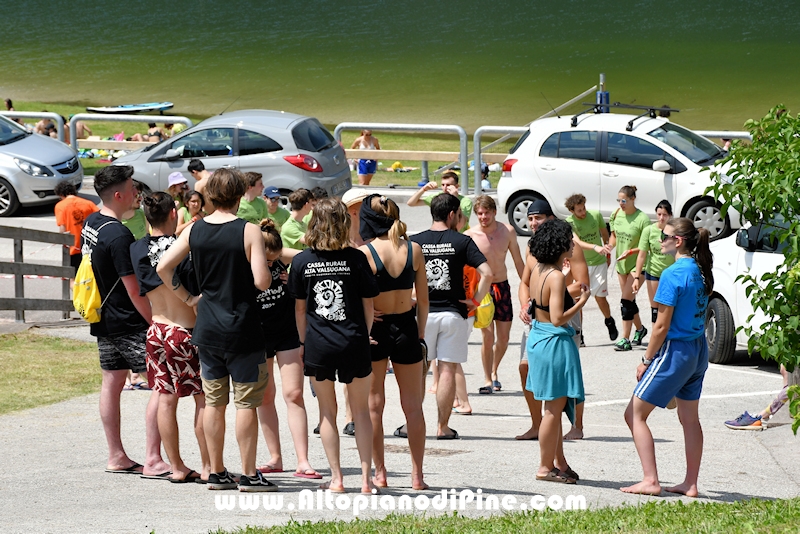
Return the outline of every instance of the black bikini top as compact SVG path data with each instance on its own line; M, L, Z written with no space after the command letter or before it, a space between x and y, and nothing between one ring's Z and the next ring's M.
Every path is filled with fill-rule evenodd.
M376 266L376 274L378 285L380 292L385 292L395 290L403 290L412 288L415 280L415 272L413 269L413 251L411 243L407 242L408 253L406 265L401 273L397 277L393 277L387 272L383 263L371 243L367 244Z
M566 312L574 305L574 301L567 289L565 289L564 302L564 307L563 311ZM537 304L537 300L532 299L532 306L548 313L550 313L550 306ZM555 269L549 272L545 277L543 281L540 290L540 301L543 300L543 289L546 282L547 277L555 271Z

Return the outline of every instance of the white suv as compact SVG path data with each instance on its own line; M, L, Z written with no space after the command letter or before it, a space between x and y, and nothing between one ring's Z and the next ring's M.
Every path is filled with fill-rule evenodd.
M637 186L636 206L654 218L656 205L663 199L670 201L676 216L685 216L694 220L696 225L707 228L713 239L723 237L739 226L739 214L730 210L724 219L720 213L720 203L703 192L712 183L709 171L701 172L702 167L712 165L726 154L711 141L662 117L656 117L653 109L641 116L609 113L580 114L573 117L548 118L535 121L511 151L503 165L503 173L498 186L498 195L501 207L519 234L530 235L527 225L527 206L535 198L544 198L549 202L556 215L562 219L570 215L564 205L566 198L577 192L587 197L587 208L597 210L607 219L617 207L617 193L623 185Z
M706 334L709 350L709 361L713 363L728 363L732 361L736 349L747 349L748 339L744 332L735 332L739 326L749 325L758 330L765 320L765 315L759 311L748 321L749 317L755 313L746 292L743 282L735 280L739 275L747 272L758 279L765 273L774 273L784 260L783 250L786 244L777 240L772 234L777 226L786 226L779 217L774 220L739 230L737 234L717 241L710 246L714 257L714 291L709 300L706 317Z

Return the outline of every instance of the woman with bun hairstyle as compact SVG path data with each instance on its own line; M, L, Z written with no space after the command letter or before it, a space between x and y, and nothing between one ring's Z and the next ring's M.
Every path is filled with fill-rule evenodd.
M399 208L393 200L374 193L363 200L360 213L360 236L366 241L373 240L359 248L366 256L372 271L376 276L380 294L373 300L377 317L370 334L376 344L371 345L373 375L370 393L370 412L373 428L373 458L375 469L374 484L379 487L388 486L384 455L383 413L385 404L384 382L390 357L399 388L401 405L406 418L406 428L411 456L413 490L425 490L428 486L424 483L422 468L425 443L425 422L422 408L423 392L423 346L429 305L425 262L421 246L409 240L406 234L406 226L399 218ZM412 296L414 290L417 297L416 307Z
M529 252L537 261L531 272L530 282L531 312L531 330L527 340L527 349L529 368L525 389L533 393L534 399L544 402L544 415L539 427L540 465L536 475L536 480L575 484L579 477L566 461L563 448L562 412L566 412L570 420L574 425L576 406L584 401L585 395L578 347L573 339L576 334L575 329L569 325L569 321L578 314L589 299L590 291L586 284L581 284L581 293L576 303L569 294L562 268L564 261L572 257L574 245L572 227L566 222L553 219L540 225L529 242Z
M638 248L642 231L651 224L649 217L635 206L636 186L623 186L618 193L618 199L619 207L612 215L609 222L611 235L607 246L614 250L617 261L616 268L621 289L621 314L623 322L623 337L614 344L614 351L632 351L632 344L641 345L644 338L647 334L647 329L642 325L637 304L635 300L636 295L633 289L634 277L633 273L636 267ZM631 340L632 325L637 327Z
M379 295L377 282L364 254L350 246L350 216L344 203L336 198L324 198L316 204L305 237L307 248L293 258L289 277L289 290L296 300L295 314L304 366L304 375L309 376L318 400L321 419L320 434L331 471L331 480L319 487L339 494L345 491L340 459L339 435L336 423L337 406L334 380L347 384L350 404L356 429L355 438L361 464L361 493L370 494L374 487L370 476L372 457L372 427L369 408L369 396L372 374L370 336L373 320L373 298Z
M274 363L276 359L281 377L283 398L287 407L287 420L294 444L297 461L297 468L293 476L301 478L316 479L323 477L310 466L308 459L308 433L307 414L303 396L303 364L294 311L294 301L290 296L286 287L287 279L287 265L299 251L294 249L284 248L280 234L275 227L275 222L268 218L261 221L260 225L266 248L267 263L272 279L272 284L268 289L258 292L256 300L261 319L261 326L266 344L266 353L269 376L263 403L257 410L261 428L270 454L269 462L257 468L263 473L278 473L284 471L281 450L278 419L275 403L276 387L274 376Z
M667 222L672 216L672 206L665 198L656 207L656 222L644 229L640 238L638 255L635 269L633 273L634 278L632 287L634 294L638 293L644 279L646 282L651 310L651 323L656 324L658 309L654 299L662 272L675 261L673 256L661 253L661 233L664 229Z
M708 298L713 289L713 257L709 248L709 232L703 228L697 229L689 218L672 218L661 233L661 251L675 258L675 263L663 271L654 301L659 305L657 320L645 354L636 372L637 385L625 413L625 420L630 429L643 469L643 481L620 490L629 493L659 495L662 489L658 479L653 437L647 423L647 418L656 406L664 408L674 396L677 400L678 417L684 432L686 463L686 474L683 482L665 490L694 498L698 495L697 482L703 447L703 432L699 421L698 410L704 375L708 365L708 353L704 324Z

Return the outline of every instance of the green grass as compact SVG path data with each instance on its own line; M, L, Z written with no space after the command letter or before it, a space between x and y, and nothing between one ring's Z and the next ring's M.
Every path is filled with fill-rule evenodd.
M613 532L626 534L697 533L797 533L800 522L800 498L786 500L754 500L731 503L679 502L650 502L637 506L610 507L583 511L509 513L486 518L468 518L456 515L444 515L432 517L392 514L383 519L323 522L291 522L285 526L266 528L248 526L241 529L211 531L215 534L282 534L321 533L354 534L378 532L382 534L422 533L435 534L478 532L514 532L536 534L548 534L558 532L600 533Z
M24 332L0 336L0 414L54 403L74 397L98 391L101 383L101 376L97 358L96 344Z
M459 140L457 136L441 134L403 134L375 131L375 135L379 138L382 148L386 150L408 150L454 152L459 152ZM396 161L381 160L379 169L373 178L372 185L386 186L392 184L403 186L416 186L421 179L420 161L400 160L404 166L417 169L406 173L390 172L386 170ZM122 131L127 137L138 132L142 133L146 131L146 125L142 123L110 122L99 122L85 121L94 134L106 139ZM39 112L45 110L59 114L67 118L72 114L85 113L86 108L75 104L15 101L14 106L17 111L32 111ZM109 164L93 159L86 158L80 160L86 176L91 176ZM507 154L516 142L516 137L490 148L491 153ZM350 147L359 133L354 131L344 131L342 135L342 146ZM429 175L432 180L436 180L434 170L448 162L429 162ZM195 124L208 117L203 115L183 115L189 117ZM500 176L500 172L490 173L490 180L495 187ZM492 141L494 137L488 136L483 139L484 145ZM330 124L326 125L332 133L336 125ZM468 145L471 153L473 145L471 137ZM35 119L30 119L25 122L36 123ZM354 171L352 180L357 180ZM165 115L163 120L167 121L169 116Z

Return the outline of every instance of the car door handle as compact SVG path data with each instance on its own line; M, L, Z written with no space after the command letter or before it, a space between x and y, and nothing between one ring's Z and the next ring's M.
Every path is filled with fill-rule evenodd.
M219 168L234 169L237 167L233 165L223 165Z
M552 171L556 170L555 166L551 164L546 164L541 167L543 171L544 170L548 171Z
M607 171L603 172L603 175L609 177L618 177L619 175L619 174L613 171Z

